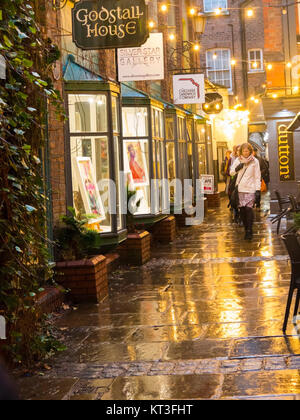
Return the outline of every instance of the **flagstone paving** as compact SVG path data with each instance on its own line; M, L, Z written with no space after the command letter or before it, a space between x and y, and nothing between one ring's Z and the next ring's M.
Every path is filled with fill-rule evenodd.
M68 399L72 400L89 399L117 400L186 399L300 399L300 319L297 325L290 320L286 337L281 332L290 278L290 263L285 249L275 230L266 217L266 212L257 213L253 239L252 243L243 241L243 230L230 222L230 215L224 201L221 209L210 210L202 226L182 228L174 244L158 246L152 253L152 260L142 268L121 268L110 277L110 295L99 305L82 305L59 319L57 325L68 350L46 362L52 369L44 372L42 376L24 377L17 380L23 399Z

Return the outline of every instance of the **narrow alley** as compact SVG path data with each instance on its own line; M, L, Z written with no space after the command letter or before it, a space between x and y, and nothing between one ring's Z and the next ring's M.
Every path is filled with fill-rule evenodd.
M110 294L100 305L80 305L57 322L68 349L57 357L47 362L52 368L44 376L23 378L18 381L24 399L67 399L130 400L257 399L300 399L300 337L290 317L286 338L281 332L290 278L290 263L283 243L263 211L257 212L253 242L243 241L243 229L231 223L226 201L222 201L222 209L210 210L203 225L181 229L176 241L168 246L161 245L154 249L151 262L140 268L123 268L110 277Z

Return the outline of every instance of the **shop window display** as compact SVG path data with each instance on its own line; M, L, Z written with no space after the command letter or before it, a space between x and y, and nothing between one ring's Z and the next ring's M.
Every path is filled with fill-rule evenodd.
M111 216L109 212L110 188L110 169L109 148L107 132L108 127L107 116L107 95L69 94L70 147L73 194L73 204L77 214L81 217L87 217L89 221L89 227L101 233L112 232L112 227ZM88 135L89 132L94 135Z

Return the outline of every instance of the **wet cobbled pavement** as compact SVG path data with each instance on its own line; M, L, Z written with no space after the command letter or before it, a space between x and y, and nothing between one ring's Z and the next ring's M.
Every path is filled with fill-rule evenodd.
M111 400L274 399L300 400L300 319L297 325L293 324L291 315L286 337L281 333L290 279L290 264L285 248L268 219L266 211L257 212L253 242L243 241L243 229L231 223L230 213L224 199L221 209L209 211L202 226L182 228L175 242L169 245L159 245L152 251L152 261L140 268L122 268L110 276L110 295L99 305L81 305L58 320L57 324L68 350L47 361L52 369L40 376L18 378L18 384L23 399Z

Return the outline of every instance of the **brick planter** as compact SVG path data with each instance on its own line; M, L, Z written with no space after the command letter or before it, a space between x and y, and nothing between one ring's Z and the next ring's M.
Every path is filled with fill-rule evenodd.
M160 242L165 243L169 243L174 241L176 237L176 220L174 216L171 216L167 218L156 224L153 229L153 233L154 239Z
M120 254L122 262L126 264L135 265L139 266L144 264L150 260L151 256L151 236L149 232L145 231L144 232L138 233L129 234L127 239L121 246L118 250Z
M57 263L56 270L56 281L67 289L70 289L70 295L73 301L77 303L84 302L100 302L108 293L108 283L106 257L100 255L93 258L76 261L72 261Z
M44 291L38 294L37 298L36 296L35 304L38 309L38 310L41 315L46 314L48 314L56 311L60 308L62 304L64 299L64 295L63 288L61 287L46 287Z
M209 194L205 196L207 199L207 204L208 208L217 208L221 206L220 194L219 192L214 194Z
M182 228L182 227L186 227L189 225L186 225L186 219L189 218L193 218L195 217L195 213L188 215L183 209L182 214L175 214L176 223L177 227Z

